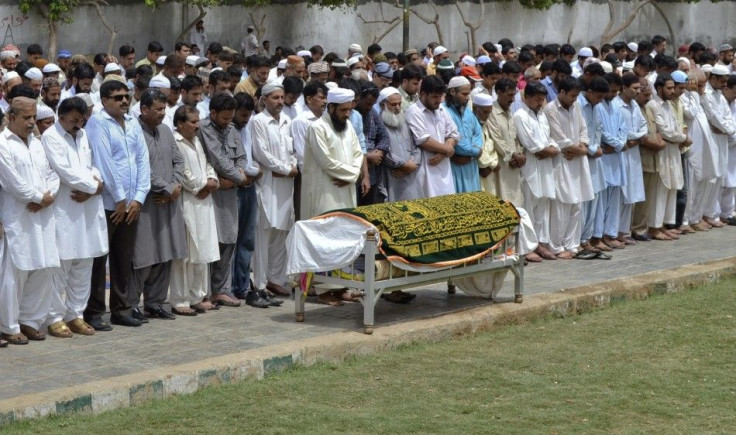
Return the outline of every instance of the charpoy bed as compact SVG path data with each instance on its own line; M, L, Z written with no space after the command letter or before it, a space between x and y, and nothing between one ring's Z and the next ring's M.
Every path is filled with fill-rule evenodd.
M451 280L465 293L493 297L498 292L508 271L513 272L515 303L523 301L523 260L519 255L517 232L520 218L517 210L510 204L483 192L473 192L419 200L380 204L330 212L312 219L297 222L287 238L288 261L287 273L298 278L303 295L296 295L295 313L297 322L305 321L304 306L307 289L312 285L328 285L356 289L362 294L364 333L373 333L375 306L383 293ZM454 293L454 286L448 286L448 292Z

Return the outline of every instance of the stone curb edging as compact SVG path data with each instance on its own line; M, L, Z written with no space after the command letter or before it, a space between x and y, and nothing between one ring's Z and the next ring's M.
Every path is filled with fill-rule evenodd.
M351 357L384 351L417 341L436 342L509 324L522 323L551 316L560 317L579 314L608 306L613 302L644 299L652 295L674 293L736 275L736 257L683 266L610 281L526 297L523 304L500 304L470 309L466 311L377 328L371 336L355 331L343 332L270 346L179 365L164 367L79 385L0 401L0 426L16 421L56 414L99 413L123 407L139 405L148 401L178 394L189 394L205 387L232 383L247 379L259 379L295 366L309 366L319 362L339 362Z

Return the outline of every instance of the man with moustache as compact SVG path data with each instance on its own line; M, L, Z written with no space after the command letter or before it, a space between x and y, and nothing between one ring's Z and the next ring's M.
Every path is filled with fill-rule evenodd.
M0 309L0 327L2 339L12 344L27 344L29 340L44 340L46 335L41 329L49 312L52 297L54 270L60 266L59 257L56 245L54 211L52 207L59 189L59 178L50 166L41 143L32 133L35 125L36 100L25 97L14 97L8 112L8 126L0 135L0 183L2 187L0 218L6 235L5 255L9 257L9 267L4 267L5 274L0 285L5 286L12 285L3 292L7 299Z
M61 262L56 278L50 314L47 320L49 333L58 337L71 337L73 333L84 335L93 335L95 331L82 317L90 296L90 286L94 258L108 253L108 238L102 194L104 187L100 173L92 164L92 154L86 131L82 127L86 121L87 105L80 97L72 97L63 101L59 106L57 122L43 134L41 140L50 164L60 178L59 194L54 206L54 215L57 223L56 240Z
M258 216L253 263L254 275L254 286L258 291L268 290L279 296L290 296L290 292L284 288L287 282L286 271L286 237L294 222L293 198L294 178L298 174L297 161L294 151L290 128L291 121L289 117L281 113L284 106L284 86L274 83L268 83L262 89L261 94L265 109L253 118L252 134L253 158L263 170L263 176L256 181L256 191L258 202Z
M163 305L167 297L170 280L172 260L185 258L187 253L185 225L179 200L182 190L182 181L184 177L184 161L175 140L171 129L163 123L166 111L166 97L160 90L148 89L141 96L141 114L138 119L148 148L151 178L151 188L142 206L137 230L132 262L130 301L133 308L133 317L145 323L146 318L175 319L174 315L164 309ZM139 310L140 294L144 294L144 315Z
M136 231L141 208L151 187L150 166L147 146L139 124L128 113L130 97L127 85L114 80L102 84L100 88L103 110L92 116L86 126L95 166L100 172L104 183L103 200L107 220L110 268L110 300L111 322L119 325L136 327L141 325L141 321L132 317L129 280ZM105 292L107 254L94 259L90 300L84 314L85 321L98 331L107 331L113 328L101 319L106 307Z
M43 80L42 84L41 97L41 101L38 105L44 105L52 109L56 113L57 109L57 105L59 104L61 92L61 86L57 79L50 77L48 77Z
M250 58L250 66L248 72L248 77L240 82L236 87L234 93L235 94L242 92L248 93L253 99L255 96L256 90L266 84L270 70L270 62L267 58L260 56L254 56Z

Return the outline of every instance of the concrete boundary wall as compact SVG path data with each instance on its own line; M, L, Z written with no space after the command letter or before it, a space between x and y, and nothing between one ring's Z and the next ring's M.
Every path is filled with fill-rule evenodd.
M190 394L204 387L227 384L245 380L256 380L295 366L309 366L319 362L339 362L351 357L386 351L415 342L436 342L512 324L523 323L543 318L571 316L607 307L612 303L645 299L651 296L680 292L736 275L736 256L727 259L663 270L555 292L528 296L522 304L507 303L472 309L463 312L376 328L373 335L365 335L359 332L343 332L256 349L176 366L165 367L66 388L0 401L0 426L15 421L57 414L98 413L120 408L139 405L148 401L179 394Z
M211 8L204 20L210 39L238 49L247 25L252 23L249 12L258 20L264 15L264 39L271 40L271 47L321 44L326 50L345 55L347 46L354 41L366 47L387 28L386 24L365 25L358 17L358 12L367 20L385 19L390 20L400 14L400 10L385 2L367 1L355 7L332 10L309 7L304 3L275 5L249 9L236 5ZM525 10L516 2L487 2L482 26L477 32L478 43L508 37L518 45L526 43L566 42L569 34L572 45L599 44L601 32L608 22L608 7L606 2L581 0L574 6L556 5L546 11ZM158 40L170 51L184 23L196 16L197 10L172 1L153 11L142 3L115 2L104 8L106 17L119 30L114 49L124 44L132 44L141 58L149 40ZM731 40L736 30L736 1L724 1L715 3L705 0L698 3L668 2L661 3L676 35L675 46L697 40L713 47ZM73 23L61 27L59 47L86 54L105 51L110 36L100 22L93 8L85 6L77 9L73 15ZM0 2L0 44L14 43L23 49L35 41L46 47L48 39L39 16L32 13L24 17L13 1ZM455 5L451 3L437 7L445 45L454 53L467 50L469 40ZM661 34L669 39L669 33L664 21L652 6L645 6L629 28L616 38L628 41L649 38L654 34ZM411 15L411 46L422 47L438 38L434 27ZM402 29L400 24L379 41L386 51L401 50ZM476 17L480 10L477 3L462 1L460 5L467 17ZM614 6L619 22L629 10L632 2L619 0ZM412 4L423 15L435 15L428 3L413 0Z

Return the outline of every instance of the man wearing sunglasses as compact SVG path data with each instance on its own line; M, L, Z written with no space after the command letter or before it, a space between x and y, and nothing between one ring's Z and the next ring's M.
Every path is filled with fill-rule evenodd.
M150 189L150 166L147 146L139 123L127 113L130 103L127 85L119 81L113 80L102 84L100 92L103 109L100 113L93 115L86 127L92 151L94 165L101 173L104 185L103 198L108 230L110 266L110 307L112 323L127 326L140 326L142 322L132 316L128 283L137 225L141 207ZM107 331L113 328L100 318L105 311L105 267L107 256L95 258L93 265L91 296L83 317L96 331Z

